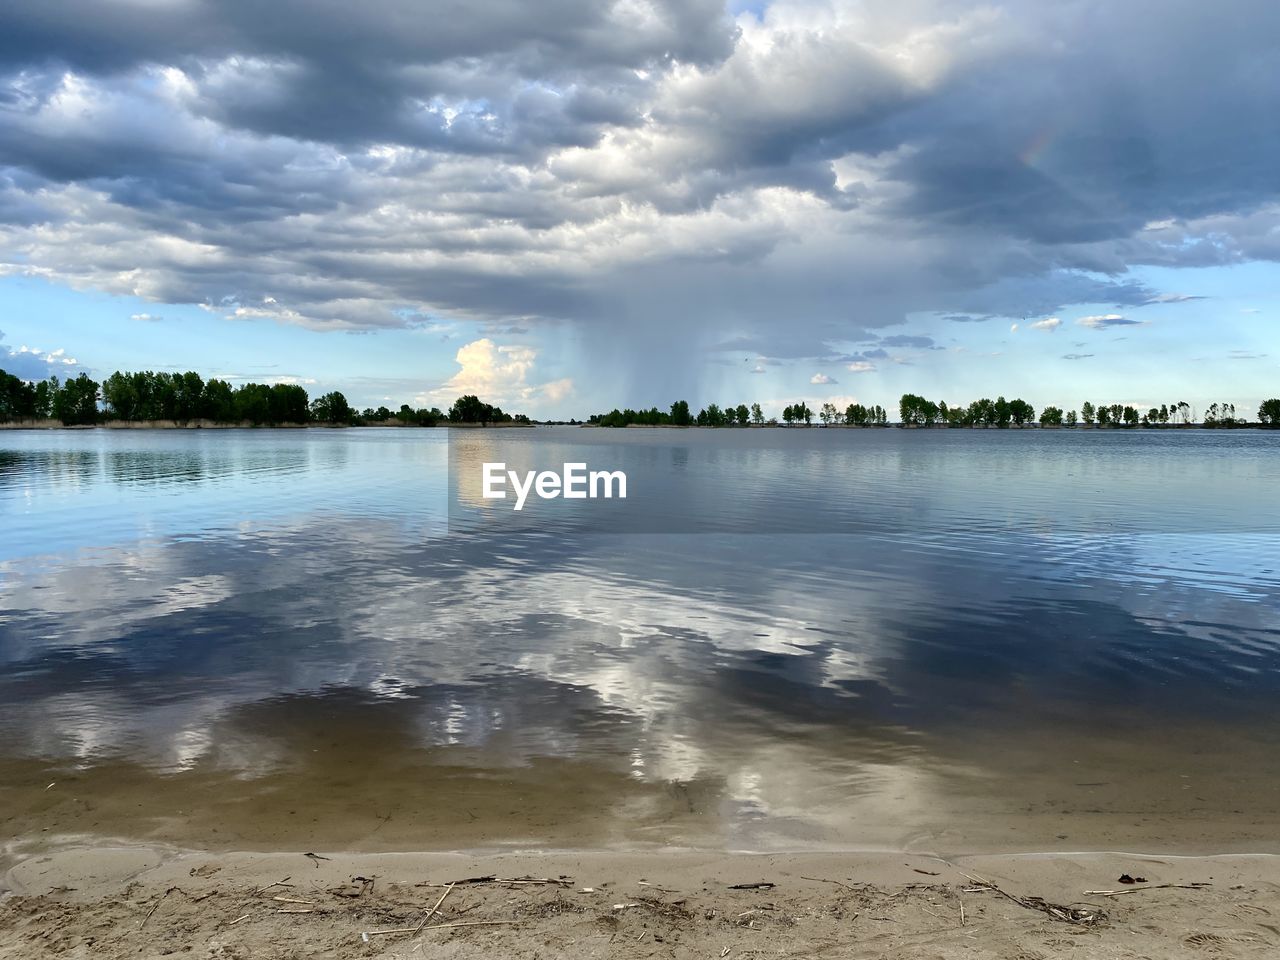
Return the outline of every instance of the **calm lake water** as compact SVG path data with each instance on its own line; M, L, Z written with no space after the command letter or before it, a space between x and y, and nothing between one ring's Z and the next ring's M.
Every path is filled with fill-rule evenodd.
M1280 434L1257 432L699 430L83 431L0 433L0 820L12 836L115 835L239 849L413 849L670 844L738 849L893 847L944 852L1027 849L1280 852L1280 501ZM480 495L479 463L499 460L524 469L578 461L628 472L628 501L538 501L519 514Z

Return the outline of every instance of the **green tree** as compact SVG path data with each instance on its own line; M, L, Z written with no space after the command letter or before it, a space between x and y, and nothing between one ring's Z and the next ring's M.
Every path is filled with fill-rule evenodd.
M759 425L763 424L765 419L761 406L758 402L753 402L751 406L751 417L752 423Z
M324 423L349 424L353 418L353 411L345 397L341 392L333 391L319 397L311 403L310 416L316 421Z
M1035 414L1034 407L1019 398L1009 402L1009 412L1013 423L1020 427L1029 422L1034 422L1035 418Z
M680 400L675 402L671 405L670 414L671 424L678 426L689 426L692 422L688 401Z
M1078 417L1077 412L1073 409L1066 414L1066 422L1068 427L1075 427L1078 422Z
M1050 406L1043 409L1040 415L1039 422L1045 426L1060 426L1063 422L1063 412L1059 407Z
M1280 428L1280 399L1273 398L1263 401L1258 410L1258 419L1261 425L1268 428Z
M1081 416L1085 424L1090 426L1094 424L1096 417L1096 412L1094 404L1086 400L1081 407Z
M95 424L99 419L98 400L99 384L83 373L78 376L65 382L53 400L53 416L62 421L64 425L82 425Z
M735 411L738 423L745 426L749 420L751 412L745 404L740 404L736 407Z
M35 416L36 396L36 386L0 369L0 422L18 419L23 419Z
M307 423L310 416L307 391L302 387L295 384L278 383L272 386L268 406L270 423ZM341 398L346 410L346 417L336 417L336 422L349 422L354 414L341 393L329 395ZM333 412L341 414L342 408L335 408Z
M210 379L205 385L201 400L200 417L218 422L233 422L236 418L236 411L233 390L227 381L216 379Z

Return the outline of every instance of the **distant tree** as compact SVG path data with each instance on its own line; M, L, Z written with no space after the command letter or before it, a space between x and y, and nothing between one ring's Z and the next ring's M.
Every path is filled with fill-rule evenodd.
M1097 419L1099 427L1107 426L1111 418L1111 413L1110 408L1104 405L1100 405L1096 408Z
M793 407L790 404L784 407L782 414L782 420L788 425L792 424L795 418Z
M60 387L57 376L52 376L35 385L34 396L34 404L33 417L40 419L47 419L53 417L53 401Z
M1280 428L1280 399L1273 398L1264 401L1260 406L1258 412L1258 419L1261 425L1268 428Z
M678 426L689 426L692 422L688 401L680 400L673 403L670 410L670 419L672 424Z
M53 399L53 415L65 425L83 425L96 424L99 418L98 403L99 384L83 373L74 378L66 381Z
M141 420L139 398L134 378L116 370L102 384L102 398L107 408L108 418L128 421Z
M353 418L353 412L347 400L341 392L334 391L320 396L311 403L310 414L313 420L323 423L349 424Z
M739 424L745 426L748 422L752 413L745 404L739 404L735 410L737 420Z
M176 398L176 419L185 422L199 417L202 403L205 386L203 379L195 371L189 371L175 376L174 383Z
M835 412L835 408L833 404L829 402L824 402L819 411L819 418L824 425L829 425L832 421Z
M1159 410L1158 419L1161 424L1167 424L1169 420L1169 409L1167 404L1162 404Z
M1035 414L1034 407L1019 398L1009 402L1009 413L1013 423L1020 427L1026 423L1034 422L1035 418Z
M931 426L939 416L939 408L937 404L921 396L913 394L905 394L900 398L899 411L901 424L915 426Z
M36 393L35 386L3 370L0 370L0 422L31 417L35 417Z
M751 406L751 421L757 425L763 424L765 419L761 406L758 402L754 402Z
M202 397L200 416L218 422L232 422L236 417L234 397L232 389L229 383L223 380L211 379L205 385Z
M1096 417L1096 411L1092 402L1085 401L1081 408L1081 416L1085 425L1093 425Z
M1126 425L1131 428L1136 427L1140 420L1140 415L1135 407L1127 405L1122 408L1123 419Z
M1063 419L1063 412L1059 407L1050 406L1043 409L1040 415L1039 422L1045 426L1061 426Z
M310 418L307 391L299 385L279 383L271 387L268 403L268 420L272 423L306 423ZM329 422L348 422L353 418L354 414L341 393L327 394L330 399L328 410L336 416ZM336 405L334 398L341 398L341 405ZM345 407L345 417L342 415Z
M810 425L813 417L813 412L803 400L794 406L793 413L797 421L803 420L806 425Z
M1077 412L1073 409L1066 414L1066 422L1068 427L1075 427L1078 422L1078 417Z

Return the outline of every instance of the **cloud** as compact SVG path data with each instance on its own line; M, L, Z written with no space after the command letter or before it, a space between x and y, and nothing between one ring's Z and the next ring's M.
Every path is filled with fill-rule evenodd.
M1076 320L1077 324L1096 330L1102 330L1120 327L1138 326L1143 325L1143 321L1133 320L1117 314L1088 316Z
M136 313L131 315L130 319L135 321L144 322L159 322L163 320L162 316L150 314L151 313Z
M472 394L487 402L497 405L557 403L573 395L576 386L571 378L563 378L540 384L529 383L529 378L538 355L537 349L522 345L500 345L487 337L466 343L456 351L455 358L461 369L437 388L417 398L420 404L431 403L446 408L461 395Z
M846 369L854 373L865 373L875 371L877 368L875 364L869 361L858 360L847 365Z
M11 348L0 342L0 368L11 375L27 381L39 381L55 375L61 377L73 376L78 373L79 361L73 357L68 356L64 347L48 351L35 347L21 345L16 348ZM0 330L0 341L4 340L4 334Z
M1063 355L1063 359L1073 361L1091 358L1095 355L1093 354L1070 353Z
M751 369L750 374L764 374L766 371L763 365L758 363L756 366Z
M573 328L584 349L617 387L686 385L702 371L706 347L738 338L761 356L819 358L859 334L912 326L924 340L938 325L1059 314L1075 304L1108 303L1121 310L1185 299L1146 288L1134 270L1280 260L1280 139L1257 136L1256 117L1280 114L1280 89L1269 76L1280 6L1243 0L1231 18L1154 0L1088 5L1089 16L1064 17L1060 3L923 0L903 5L775 0L761 16L732 20L720 0L564 0L522 5L480 0L427 17L413 0L317 5L303 0L104 4L90 0L9 0L0 44L0 271L167 304L200 304L221 317L326 330L373 330L465 321L498 338Z
M1171 304L1195 301L1207 299L1206 297L1198 295L1191 295L1172 293L1167 293L1154 296L1148 299L1145 303L1150 305L1161 304Z
M813 385L828 385L835 384L838 382L825 374L819 373L815 373L811 378L809 382Z
M1061 319L1056 317L1050 317L1045 319L1031 323L1029 326L1030 329L1038 330L1044 332L1052 332L1058 329L1062 323Z
M1016 333L1020 327L1019 323L1015 322L1011 324L1010 331L1012 333Z

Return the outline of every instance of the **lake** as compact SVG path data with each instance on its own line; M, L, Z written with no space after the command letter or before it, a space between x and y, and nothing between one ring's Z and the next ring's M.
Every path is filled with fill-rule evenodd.
M1280 851L1280 699L1280 434L1255 431L598 430L565 427L515 430L0 431L0 815L12 836L115 835L226 849L474 849L667 845L739 850L844 848L967 851L1122 849L1183 852ZM480 494L480 465L498 461L527 470L577 462L627 472L628 499L535 501L518 513Z

